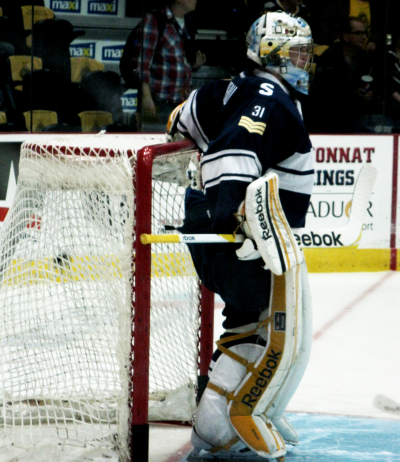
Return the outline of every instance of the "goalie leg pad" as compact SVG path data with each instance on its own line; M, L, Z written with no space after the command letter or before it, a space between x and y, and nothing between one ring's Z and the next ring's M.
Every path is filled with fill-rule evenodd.
M279 198L279 182L278 177L275 173L271 172L253 182L248 186L246 191L245 206L246 222L251 231L252 236L256 242L259 251L268 269L276 275L281 275L302 261L303 256L285 216Z
M210 376L210 380L201 400L196 417L195 427L198 436L214 447L212 451L238 451L245 446L264 458L276 458L284 456L286 452L285 444L282 437L266 412L270 407L286 379L298 353L298 343L297 333L301 319L301 273L299 265L282 276L274 276L270 307L265 313L264 319L250 332L223 339L218 342L218 347L223 353L218 359ZM227 348L222 344L261 332L268 334L262 336L267 339L266 346L251 344L240 344Z
M235 399L230 402L228 408L231 422L237 434L249 447L260 455L268 456L263 441L257 439L257 432L255 428L250 431L242 426L238 416L249 416L258 417L269 419L267 410L272 406L279 391L285 384L298 352L298 332L300 328L301 302L301 275L300 266L298 265L281 276L274 276L269 311L263 315L268 317L263 322L268 331L268 341L263 353L253 365L246 367L252 372L247 374L235 391Z
M209 444L202 447L209 449L213 447L222 450L239 451L247 446L238 438L233 429L227 411L227 405L229 401L230 393L234 391L242 380L246 373L246 368L238 362L226 354L222 354L216 362L210 375L210 380L208 385L203 394L196 413L195 426L197 441L199 437ZM255 362L263 350L263 346L252 344L240 344L229 348L230 352L250 362ZM199 444L196 440L192 442ZM232 338L228 336L228 340Z
M286 444L297 445L299 441L298 435L296 431L289 421L288 421L283 413L279 418L275 416L273 421L271 418L271 421L274 425L282 437Z
M301 321L298 326L298 342L299 340L298 353L291 368L287 378L269 409L267 410L267 414L281 434L286 442L293 444L298 444L298 439L297 434L294 429L286 419L283 414L289 402L296 390L305 372L310 356L312 340L312 303L310 290L309 286L306 262L302 261L300 270L302 307L301 312Z
M223 354L218 358L210 375L210 382L203 395L196 413L195 429L192 435L192 443L197 449L201 448L204 454L215 454L223 459L224 454L239 453L250 446L236 432L227 411L229 401L235 398L233 392L247 374L247 369L242 363L255 363L266 347L253 344L240 344L229 348L229 355ZM236 425L251 432L256 431L259 439L263 441L264 457L271 458L283 456L286 452L285 445L283 440L267 416L248 416L237 416ZM241 358L241 362L236 361L236 356Z

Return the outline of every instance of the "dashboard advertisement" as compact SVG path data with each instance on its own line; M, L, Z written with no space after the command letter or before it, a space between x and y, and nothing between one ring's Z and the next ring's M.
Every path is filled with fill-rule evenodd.
M390 227L392 211L392 189L394 137L381 135L337 135L333 136L323 135L312 135L311 139L315 154L315 178L313 194L306 221L306 227L316 227L339 228L346 224L350 216L353 193L358 176L362 167L367 164L374 166L378 172L366 215L361 239L359 243L359 248L390 248Z
M45 6L53 10L55 14L59 13L75 15L92 15L108 17L125 17L125 0L45 0Z
M361 169L364 165L369 164L377 168L377 178L369 202L363 226L363 232L357 247L361 249L387 249L400 246L397 230L399 217L396 213L398 198L397 188L398 180L397 164L398 150L398 135L312 135L311 140L314 148L315 160L315 178L314 189L306 220L306 228L339 228L345 226L350 216L354 189ZM15 134L0 136L0 228L14 199L17 183L20 146L24 140L38 135ZM125 95L127 108L133 111L137 94Z

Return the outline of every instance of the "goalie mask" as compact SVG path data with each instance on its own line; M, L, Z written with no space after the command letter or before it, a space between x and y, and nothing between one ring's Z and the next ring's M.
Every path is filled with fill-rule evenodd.
M311 67L313 54L313 44L310 27L302 18L293 16L284 12L271 12L263 15L253 23L246 37L247 49L247 54L248 58L265 68L270 69L281 75L291 86L301 93L308 94L308 90L309 72Z

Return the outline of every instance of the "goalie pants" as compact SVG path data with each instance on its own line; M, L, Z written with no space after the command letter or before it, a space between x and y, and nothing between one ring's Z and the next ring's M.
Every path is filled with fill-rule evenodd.
M263 269L264 263L262 259L247 261L238 260L235 251L241 244L230 244L188 244L190 251L198 276L207 288L220 296L225 303L223 314L226 318L223 324L224 329L230 329L258 321L260 313L268 307L271 287L271 275L269 271ZM213 233L211 220L208 215L207 202L202 192L188 188L185 198L185 219L180 231L186 233Z

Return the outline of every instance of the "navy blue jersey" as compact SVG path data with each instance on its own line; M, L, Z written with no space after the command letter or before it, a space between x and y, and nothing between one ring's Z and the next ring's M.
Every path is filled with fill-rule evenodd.
M214 233L230 233L234 231L236 224L235 214L239 205L244 199L248 184L271 170L279 175L280 195L282 206L291 227L303 227L313 186L314 178L312 146L297 105L283 85L271 74L259 71L247 71L230 81L214 81L191 93L182 110L178 126L179 131L186 136L192 138L203 152L202 163L202 176L205 193L209 203Z

